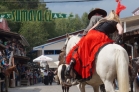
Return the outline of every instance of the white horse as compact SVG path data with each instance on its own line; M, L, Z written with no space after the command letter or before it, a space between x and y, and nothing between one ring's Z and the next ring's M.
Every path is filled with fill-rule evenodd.
M97 56L95 63L96 63L95 70L94 74L93 74L91 79L88 81L84 81L86 82L79 83L78 87L80 91L81 92L85 92L85 85L87 84L91 85L94 89L94 92L99 92L99 86L104 83L105 85L106 92L115 92L113 85L113 82L116 77L118 79L119 91L120 92L129 92L129 81L128 68L129 60L128 55L125 49L119 45L115 44L109 44L105 46L100 50L100 51ZM80 39L80 37L76 35L77 36L73 36L69 38L71 39L68 38L65 44L66 46L67 44L66 51L66 56L74 45L75 47L75 43L76 45Z

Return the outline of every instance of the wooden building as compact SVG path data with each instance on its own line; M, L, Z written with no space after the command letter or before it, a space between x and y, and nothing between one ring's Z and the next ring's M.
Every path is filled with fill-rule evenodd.
M0 52L2 53L2 57L6 58L7 63L8 67L13 66L20 63L20 64L24 63L25 65L29 60L30 58L26 56L25 49L26 51L25 47L29 46L29 44L25 38L21 35L17 33L13 32L11 32L5 19L1 19L0 22ZM11 85L7 85L7 86L14 87L16 86L15 76L15 72L13 72L13 76L11 80L10 80L12 84ZM10 53L10 54L7 55L7 51L11 52ZM9 90L7 89L6 89L6 92ZM11 48L11 50L8 49Z
M124 32L123 39L124 43L128 43L126 44L128 47L127 51L128 51L130 56L131 54L133 58L136 57L138 57L139 55L139 48L138 50L139 46L139 15L135 15L137 16L132 16L124 18L121 19L121 23L123 24ZM127 45L128 44L130 45Z

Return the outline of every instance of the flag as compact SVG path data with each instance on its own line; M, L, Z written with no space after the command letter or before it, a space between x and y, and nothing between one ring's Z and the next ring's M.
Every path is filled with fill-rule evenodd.
M118 2L116 10L116 13L119 17L120 12L125 9L127 8L125 6L121 4L120 0L116 0L116 2Z

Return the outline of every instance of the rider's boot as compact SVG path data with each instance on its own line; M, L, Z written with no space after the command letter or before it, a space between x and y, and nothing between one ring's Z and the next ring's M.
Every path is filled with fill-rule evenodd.
M73 67L74 67L75 63L75 61L71 60L71 61L66 71L66 76L69 77L70 76L70 72ZM78 80L76 78L71 84L71 85L75 85L79 84Z
M73 67L75 63L72 59L70 63L70 64L67 69L66 72L66 76L70 76L70 72Z

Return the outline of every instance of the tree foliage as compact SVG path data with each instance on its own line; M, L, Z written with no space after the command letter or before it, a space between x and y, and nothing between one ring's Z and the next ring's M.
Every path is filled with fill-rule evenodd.
M86 28L88 26L89 22L88 18L88 14L86 12L84 13L83 14L81 18L83 26L83 28Z
M47 40L48 35L46 27L43 25L47 25L46 24L45 22L35 22L29 21L31 22L24 22L23 21L22 26L20 30L20 34L21 34L26 37L26 38L30 44L30 48L28 49L32 49L32 47L40 45L43 43L45 43Z
M36 21L18 22L10 20L8 20L8 24L11 30L11 31L16 32L22 35L26 38L30 45L30 48L29 46L28 51L32 50L33 47L36 46L43 44L44 44L48 41L46 40L57 36L64 35L64 34L72 32L86 28L89 22L88 18L87 17L87 13L84 13L81 17L77 15L73 16L75 17L71 17L65 18L55 19L51 21ZM5 12L11 12L13 10L29 10L33 9L45 11L46 9L46 4L41 3L37 2L40 0L36 0L36 2L32 2L35 0L15 0L13 1L18 1L17 3L1 2L0 3L0 13ZM26 2L26 1L30 1L31 2ZM9 1L11 0L6 0Z

